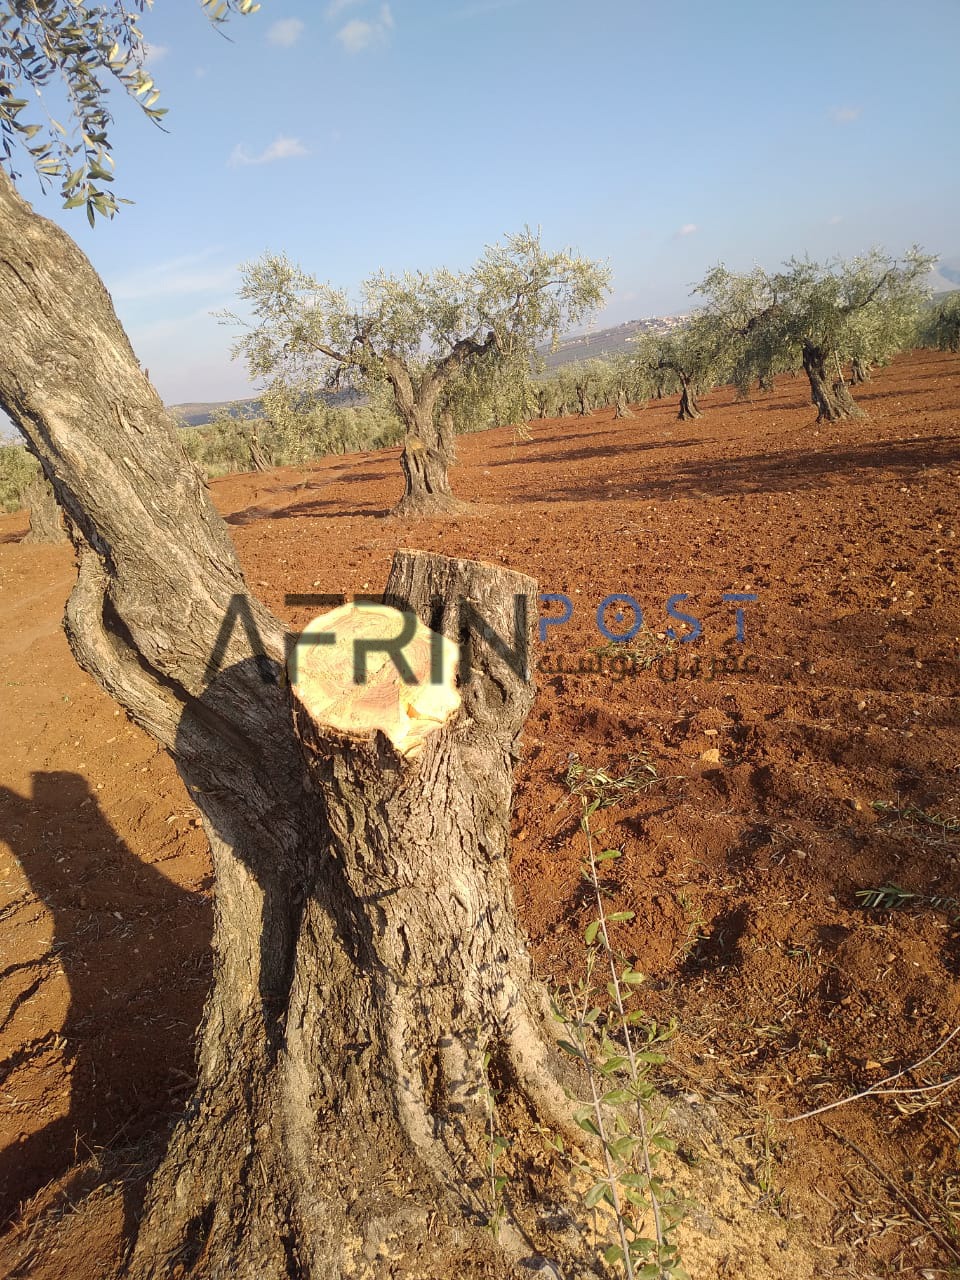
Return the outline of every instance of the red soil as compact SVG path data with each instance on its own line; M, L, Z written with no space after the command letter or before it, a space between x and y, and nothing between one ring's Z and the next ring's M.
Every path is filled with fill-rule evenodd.
M860 1090L931 1052L960 1022L960 934L948 911L923 902L892 913L864 911L855 892L891 883L925 895L960 896L958 523L960 519L960 359L929 351L902 358L858 392L869 419L815 429L805 383L785 378L771 395L738 405L726 389L703 398L704 419L680 424L666 401L617 423L609 412L532 424L529 442L504 429L462 438L454 487L481 506L467 518L400 522L383 518L401 489L396 451L330 459L305 469L226 478L211 485L254 589L295 628L318 610L285 608L284 593L380 590L397 544L475 557L522 569L576 605L571 623L549 629L518 777L512 872L541 976L557 984L580 975L590 907L581 890L578 804L562 781L570 753L621 774L641 754L660 780L596 815L604 844L624 850L608 874L613 902L636 913L614 941L646 973L645 1008L680 1021L666 1078L737 1117L729 1148L757 1202L822 1248L823 1274L941 1274L960 1254L960 1086L926 1094L875 1096L792 1126L782 1120ZM122 1155L129 1166L154 1148L191 1086L193 1038L207 981L211 886L205 841L173 766L74 665L59 626L73 574L70 550L19 545L25 516L0 517L0 709L0 1220L13 1224L0 1245L0 1275L107 1277L136 1196L105 1193L95 1225L32 1247L40 1207L66 1208ZM597 603L616 591L635 595L654 635L667 629L666 599L682 591L704 634L649 671L570 673L598 661ZM935 1083L960 1070L960 1036L906 1084ZM753 592L740 645L724 592ZM56 1181L18 1220L20 1202Z

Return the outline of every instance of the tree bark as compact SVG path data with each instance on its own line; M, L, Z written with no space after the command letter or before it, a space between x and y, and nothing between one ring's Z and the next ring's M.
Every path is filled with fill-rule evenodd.
M634 415L631 410L628 402L625 388L620 386L617 391L615 412L614 416L615 420L633 419Z
M859 385L870 381L871 379L869 362L864 361L861 357L855 356L852 361L851 382L854 385Z
M855 403L845 383L839 379L831 383L826 367L828 352L805 340L802 350L804 368L810 382L812 402L818 409L817 423L862 417L862 411Z
M694 393L689 379L680 374L680 379L682 388L678 414L678 420L683 421L696 419L702 416L695 399Z
M252 469L259 472L264 472L270 469L271 465L260 442L259 434L256 428L251 428L249 450Z
M29 532L23 537L23 542L41 544L57 544L69 541L68 535L62 512L57 502L54 491L48 480L41 474L30 486L25 495L26 504L29 508L30 517Z
M248 592L228 535L157 396L139 368L102 284L78 248L53 224L35 215L0 171L0 404L30 439L77 534L80 573L65 616L68 638L79 663L170 753L203 818L215 868L214 977L200 1032L198 1084L150 1186L125 1274L135 1280L193 1277L259 1280L527 1275L548 1252L566 1276L587 1275L564 1215L537 1213L538 1175L523 1163L497 1240L489 1233L483 1077L487 1055L504 1096L528 1117L562 1129L567 1110L545 1021L545 1002L516 920L505 854L516 744L533 695L533 684L471 632L464 648L476 677L464 685L462 714L431 736L417 761L402 759L381 733L361 741L324 730L305 715L284 679L282 627ZM528 636L535 620L536 583L492 566L407 552L396 555L388 598L407 601L426 626L460 641L459 599L465 597L498 634L512 636L515 594L526 600Z
M457 460L456 432L453 414L449 408L445 408L439 415L438 434L440 448L450 465Z
M576 388L576 392L578 403L578 412L580 416L587 416L590 411L588 388L586 384L579 384Z
M758 378L758 389L763 392L769 392L774 390L775 384L774 375L769 373L761 373Z
M392 513L398 517L454 514L465 509L468 505L457 498L451 490L448 473L452 441L444 439L443 424L436 421L437 402L442 385L435 376L425 375L417 386L402 361L395 357L388 357L385 362L397 409L406 428L401 456L401 466L405 481L404 493Z
M449 483L447 455L443 449L425 442L420 435L408 432L405 437L401 458L401 465L405 481L405 492L392 513L398 516L424 516L452 514L464 509L466 505L454 495Z

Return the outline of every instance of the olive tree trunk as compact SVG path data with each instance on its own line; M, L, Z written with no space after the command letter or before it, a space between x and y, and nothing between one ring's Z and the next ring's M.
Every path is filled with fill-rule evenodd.
M634 415L629 405L625 388L621 385L617 390L614 420L621 420L632 419Z
M495 1075L502 1104L535 1123L562 1129L569 1110L554 1071L554 1046L514 908L506 856L513 764L534 685L492 645L471 630L464 649L475 677L464 685L462 712L430 736L416 761L401 757L380 732L360 741L323 730L296 704L284 674L284 629L248 591L228 535L155 392L140 370L101 281L65 232L33 213L0 171L0 404L30 439L72 524L80 571L65 617L69 642L81 666L171 753L204 822L215 870L214 976L199 1035L198 1084L151 1182L125 1270L135 1280L194 1277L266 1280L404 1277L582 1275L577 1232L557 1209L538 1211L545 1164L522 1162L497 1238L483 1226L496 1213L488 1189L485 1069ZM461 640L460 598L466 598L496 633L511 638L515 616L532 629L537 586L527 577L485 565L404 551L396 556L387 591L436 631Z
M683 375L679 375L681 384L681 395L677 418L681 421L699 419L702 414L697 404L690 380Z
M256 428L252 428L250 433L249 448L251 465L254 471L265 472L271 468L271 464L260 441L259 434Z
M871 381L870 364L866 361L859 356L855 356L852 361L851 372L851 384L857 385Z
M802 350L804 369L810 382L812 402L818 409L817 423L828 422L864 416L861 410L855 403L845 382L840 378L831 382L827 369L827 361L829 353L809 342L804 342Z
M46 544L66 543L69 539L62 512L57 502L54 491L48 480L41 473L24 494L25 503L29 508L29 530L22 541L29 543Z
M464 510L467 505L459 500L451 490L448 473L454 450L452 418L445 422L443 412L437 417L437 401L441 387L435 383L416 385L401 362L395 360L387 366L397 409L405 426L401 463L405 484L404 492L393 513L398 516L425 516L450 514Z

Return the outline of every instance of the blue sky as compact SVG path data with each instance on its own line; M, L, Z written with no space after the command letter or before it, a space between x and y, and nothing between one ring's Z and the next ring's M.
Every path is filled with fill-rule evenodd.
M214 32L191 0L159 0L142 21L169 133L160 132L118 96L113 139L118 193L137 202L90 231L81 211L66 213L27 176L19 184L25 196L74 235L105 279L140 357L167 403L251 395L243 366L229 360L230 334L210 313L234 304L239 263L281 249L317 275L350 288L373 270L467 266L489 241L526 224L541 226L545 243L609 260L615 290L598 324L686 309L689 288L713 263L775 265L791 254L851 254L877 243L897 253L914 241L955 261L959 252L960 5L954 0L777 3L748 0L393 0L263 0L258 14L228 23L228 40Z

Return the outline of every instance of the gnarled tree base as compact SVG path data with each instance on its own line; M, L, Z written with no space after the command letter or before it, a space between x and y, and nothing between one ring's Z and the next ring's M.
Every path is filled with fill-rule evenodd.
M456 497L450 488L448 474L450 455L438 442L434 445L427 443L420 436L408 435L400 458L405 480L404 495L390 514L401 517L462 514L470 506Z
M621 390L617 394L614 418L616 420L627 420L631 419L635 416L631 409L625 392Z
M827 374L827 352L808 343L803 347L803 365L811 387L811 401L818 409L817 423L864 417L863 412L853 399L845 382L840 377L831 383Z
M474 508L474 504L458 498L450 492L442 493L421 492L405 494L391 511L392 516L405 518L412 517L450 516L469 514Z
M518 1173L500 1197L490 1184L492 1106L523 1117L525 1130L575 1131L548 1022L547 1004L516 921L506 853L515 743L532 701L533 686L474 636L461 709L425 738L415 757L404 756L379 730L361 739L317 722L292 688L295 727L318 804L318 858L298 894L265 883L230 889L255 895L263 918L286 909L297 938L289 987L266 1019L254 990L246 1013L237 1014L237 975L223 963L205 1017L199 1090L153 1182L127 1274L138 1280L180 1275L265 1280L488 1274L519 1275L594 1276L550 1167L519 1139L509 1158ZM531 626L537 589L530 579L495 567L412 553L398 553L387 589L388 602L409 604L423 622L452 639L460 638L459 602L465 598L498 634L522 647L530 635L513 636L516 596L524 597ZM433 1241L447 1251L446 1270L431 1270ZM451 1271L449 1250L464 1252Z
M697 404L693 393L689 387L684 386L681 395L677 418L681 421L692 420L700 418L702 414Z

